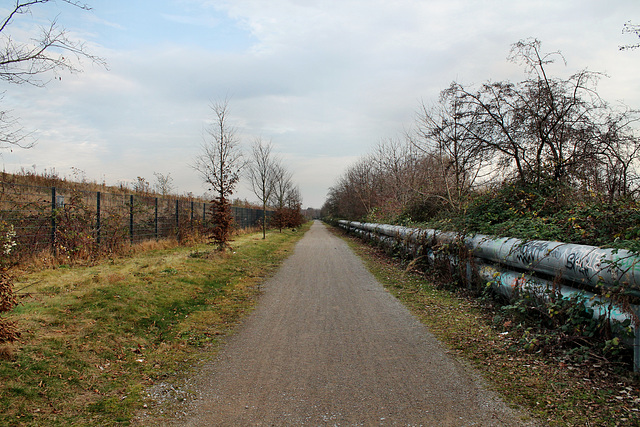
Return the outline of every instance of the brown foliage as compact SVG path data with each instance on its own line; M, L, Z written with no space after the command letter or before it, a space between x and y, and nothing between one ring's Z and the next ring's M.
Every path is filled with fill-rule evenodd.
M0 272L0 315L9 311L18 304L13 289L13 281L4 268ZM19 335L13 323L2 317L0 317L0 343L10 342L15 340Z
M223 251L229 247L229 243L233 227L234 219L232 215L230 203L223 197L211 201L212 206L211 209L213 221L213 225L210 232L210 237L212 241L218 248L218 250Z
M296 228L302 225L305 221L303 216L299 207L295 208L284 207L276 210L271 218L270 222L273 227L277 228L281 231L285 228Z
M92 231L95 213L89 209L83 201L80 192L72 192L69 198L69 202L62 208L55 209L54 216L57 224L54 249L57 254L63 256L70 258L77 258L88 259L92 257L95 237L94 237Z

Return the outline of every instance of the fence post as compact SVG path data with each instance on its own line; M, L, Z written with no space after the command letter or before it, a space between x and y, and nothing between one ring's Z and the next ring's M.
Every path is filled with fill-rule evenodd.
M151 221L149 209L151 196L141 198L136 202L136 195L134 194L104 192L106 198L105 225L102 217L103 191L93 190L95 195L93 221L89 226L93 235L92 244L96 249L101 248L103 244L110 245L113 239L114 243L123 244L128 238L131 244L147 239L151 240L154 232L157 240L161 238L171 238L171 211L171 200L176 200L176 224L179 228L189 226L188 219L192 220L191 227L206 235L215 224L210 210L214 205L209 202L191 200L191 212L187 211L188 206L181 207L181 201L174 198L155 197L155 216L153 225L149 224ZM60 255L58 243L62 243L65 236L69 210L73 208L72 203L64 204L67 191L63 187L60 192L56 186L37 187L25 185L31 196L38 201L39 209L38 223L41 227L34 244L40 247L49 248L49 252L54 256ZM260 215L259 211L251 213L251 209L232 207L231 212L234 220L244 229L248 224L248 215ZM19 239L33 238L27 234L29 226L16 227ZM137 219L136 204L140 203L140 220L137 230L135 223ZM0 182L0 186L7 188L12 184ZM129 217L127 222L127 204L129 204ZM50 201L46 194L46 190L50 191ZM104 237L102 231L103 225L106 227ZM90 198L89 192L84 192L85 196ZM180 214L184 215L181 225ZM198 219L202 217L202 224ZM148 229L154 227L153 232ZM160 206L162 200L164 205ZM114 230L109 229L113 226Z
M175 210L175 217L176 233L176 237L179 237L179 225L180 227L179 220L179 201L180 200L176 199Z
M96 195L96 241L97 245L100 245L101 241L101 192L97 191Z
M155 238L157 241L159 237L158 234L158 197L156 197L155 200L155 207L154 224Z
M129 225L130 239L130 243L133 244L134 242L134 195L130 195L130 212Z
M56 254L56 247L55 243L56 239L56 225L57 227L56 220L56 187L51 187L51 246L54 257Z

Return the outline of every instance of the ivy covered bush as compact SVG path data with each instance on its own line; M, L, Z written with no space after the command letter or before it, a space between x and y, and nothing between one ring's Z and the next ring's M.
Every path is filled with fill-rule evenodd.
M480 193L471 197L463 212L443 211L430 221L416 225L440 229L513 237L529 240L548 240L605 247L613 247L624 248L640 252L640 203L634 199L621 199L610 202L601 199L594 194L586 194L558 185L549 184L543 187L536 187L512 183L497 189Z

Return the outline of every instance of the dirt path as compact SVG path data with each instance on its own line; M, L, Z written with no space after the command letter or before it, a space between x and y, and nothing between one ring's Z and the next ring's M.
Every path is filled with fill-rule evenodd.
M343 241L331 235L321 223L316 222L275 276L265 284L263 296L257 309L247 320L239 333L230 340L215 363L206 367L197 383L203 397L187 416L181 420L180 425L350 425L508 426L525 424L520 417L479 384L475 375L451 358L425 328L395 299L386 292Z

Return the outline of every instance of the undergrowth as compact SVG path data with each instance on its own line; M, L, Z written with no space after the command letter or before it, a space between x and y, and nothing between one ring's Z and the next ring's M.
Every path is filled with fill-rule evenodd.
M537 418L554 426L583 426L587 425L610 426L640 424L640 380L628 371L629 365L622 364L619 343L603 341L599 352L585 345L589 335L602 326L597 321L585 320L585 313L575 302L559 300L537 318L526 312L538 309L534 300L524 298L503 307L492 298L478 298L462 288L452 286L451 278L440 271L427 273L415 270L415 263L410 264L375 247L365 245L355 238L349 238L350 245L365 261L368 267L381 283L427 325L430 331L458 357L472 363L494 389L510 403L524 408ZM581 338L577 338L576 332L581 332Z
M297 232L270 233L265 241L257 234L240 235L232 244L233 250L223 254L206 245L149 250L124 258L112 258L91 266L59 267L24 274L16 284L19 304L8 317L22 333L16 342L3 348L0 363L0 425L107 425L128 424L145 403L145 389L188 370L203 359L214 354L220 339L231 331L240 319L254 305L260 284L290 252L294 243L304 234L305 228Z
M439 215L422 222L417 222L405 217L401 219L404 223L439 229L519 238L525 240L546 240L606 247L624 248L640 253L640 201L633 199L606 200L594 194L583 194L557 184L535 187L518 184L508 184L496 190L490 190L471 197L461 211L442 210Z

